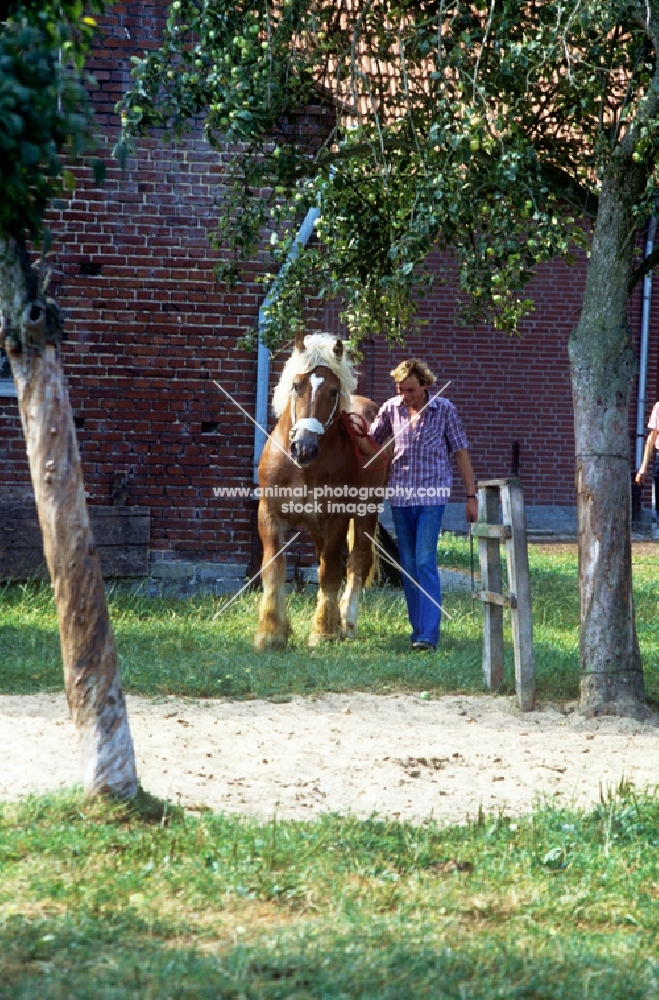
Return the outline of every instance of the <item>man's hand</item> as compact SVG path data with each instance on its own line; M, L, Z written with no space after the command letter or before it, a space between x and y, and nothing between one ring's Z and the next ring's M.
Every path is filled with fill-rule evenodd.
M466 512L466 517L467 523L474 523L478 518L478 506L476 497L473 495L477 492L475 478L469 454L467 449L460 449L455 452L455 460L463 483L467 493Z

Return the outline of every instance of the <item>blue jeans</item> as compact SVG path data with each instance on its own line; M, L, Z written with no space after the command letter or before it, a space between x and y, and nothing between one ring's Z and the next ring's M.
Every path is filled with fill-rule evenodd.
M437 545L445 506L434 506L415 505L403 507L391 507L397 538L401 566L413 579L403 574L403 585L412 632L412 642L420 641L429 642L434 646L438 645L441 616L441 586L437 563Z

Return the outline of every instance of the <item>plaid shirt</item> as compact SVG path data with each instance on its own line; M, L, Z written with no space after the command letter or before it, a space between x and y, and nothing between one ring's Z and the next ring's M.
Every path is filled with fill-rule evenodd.
M370 428L370 433L380 445L395 437L395 450L388 481L389 497L392 506L441 505L448 503L453 479L450 457L452 452L468 448L468 440L454 405L444 397L436 397L425 408L413 427L409 422L409 413L400 396L395 396L383 404Z

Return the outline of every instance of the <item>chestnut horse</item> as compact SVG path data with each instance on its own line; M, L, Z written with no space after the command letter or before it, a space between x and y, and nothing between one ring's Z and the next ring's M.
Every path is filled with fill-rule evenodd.
M284 593L286 566L283 548L286 534L293 528L306 528L314 539L318 562L318 598L309 645L328 639L356 637L359 596L371 569L373 555L370 537L375 537L378 506L382 500L390 456L384 453L363 467L379 448L365 432L379 409L370 399L353 395L357 379L341 340L323 333L296 337L295 350L286 365L272 400L278 422L264 449L259 465L259 492L258 527L263 546L262 597L255 647L259 651L284 648L290 633ZM354 526L346 570L346 587L339 606L338 595L342 580L344 547L351 519Z

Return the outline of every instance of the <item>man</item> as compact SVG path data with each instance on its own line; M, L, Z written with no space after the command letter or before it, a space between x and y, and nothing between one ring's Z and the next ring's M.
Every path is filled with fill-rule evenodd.
M425 362L414 358L401 363L390 373L395 382L397 395L382 405L370 429L371 434L380 445L393 438L395 447L388 483L388 487L403 574L404 591L412 630L412 650L434 652L439 641L441 614L441 588L437 564L437 545L444 509L450 495L452 480L451 454L454 458L467 493L466 517L468 522L476 522L478 515L475 482L466 436L455 407L449 400L431 391L436 379Z
M659 443L658 439L659 425L659 402L657 402L652 410L648 425L650 432L646 442L643 459L635 478L635 482L639 485L643 484L652 456L653 460L654 494L653 500L654 506L654 516L657 517L659 504L658 488L659 484Z

